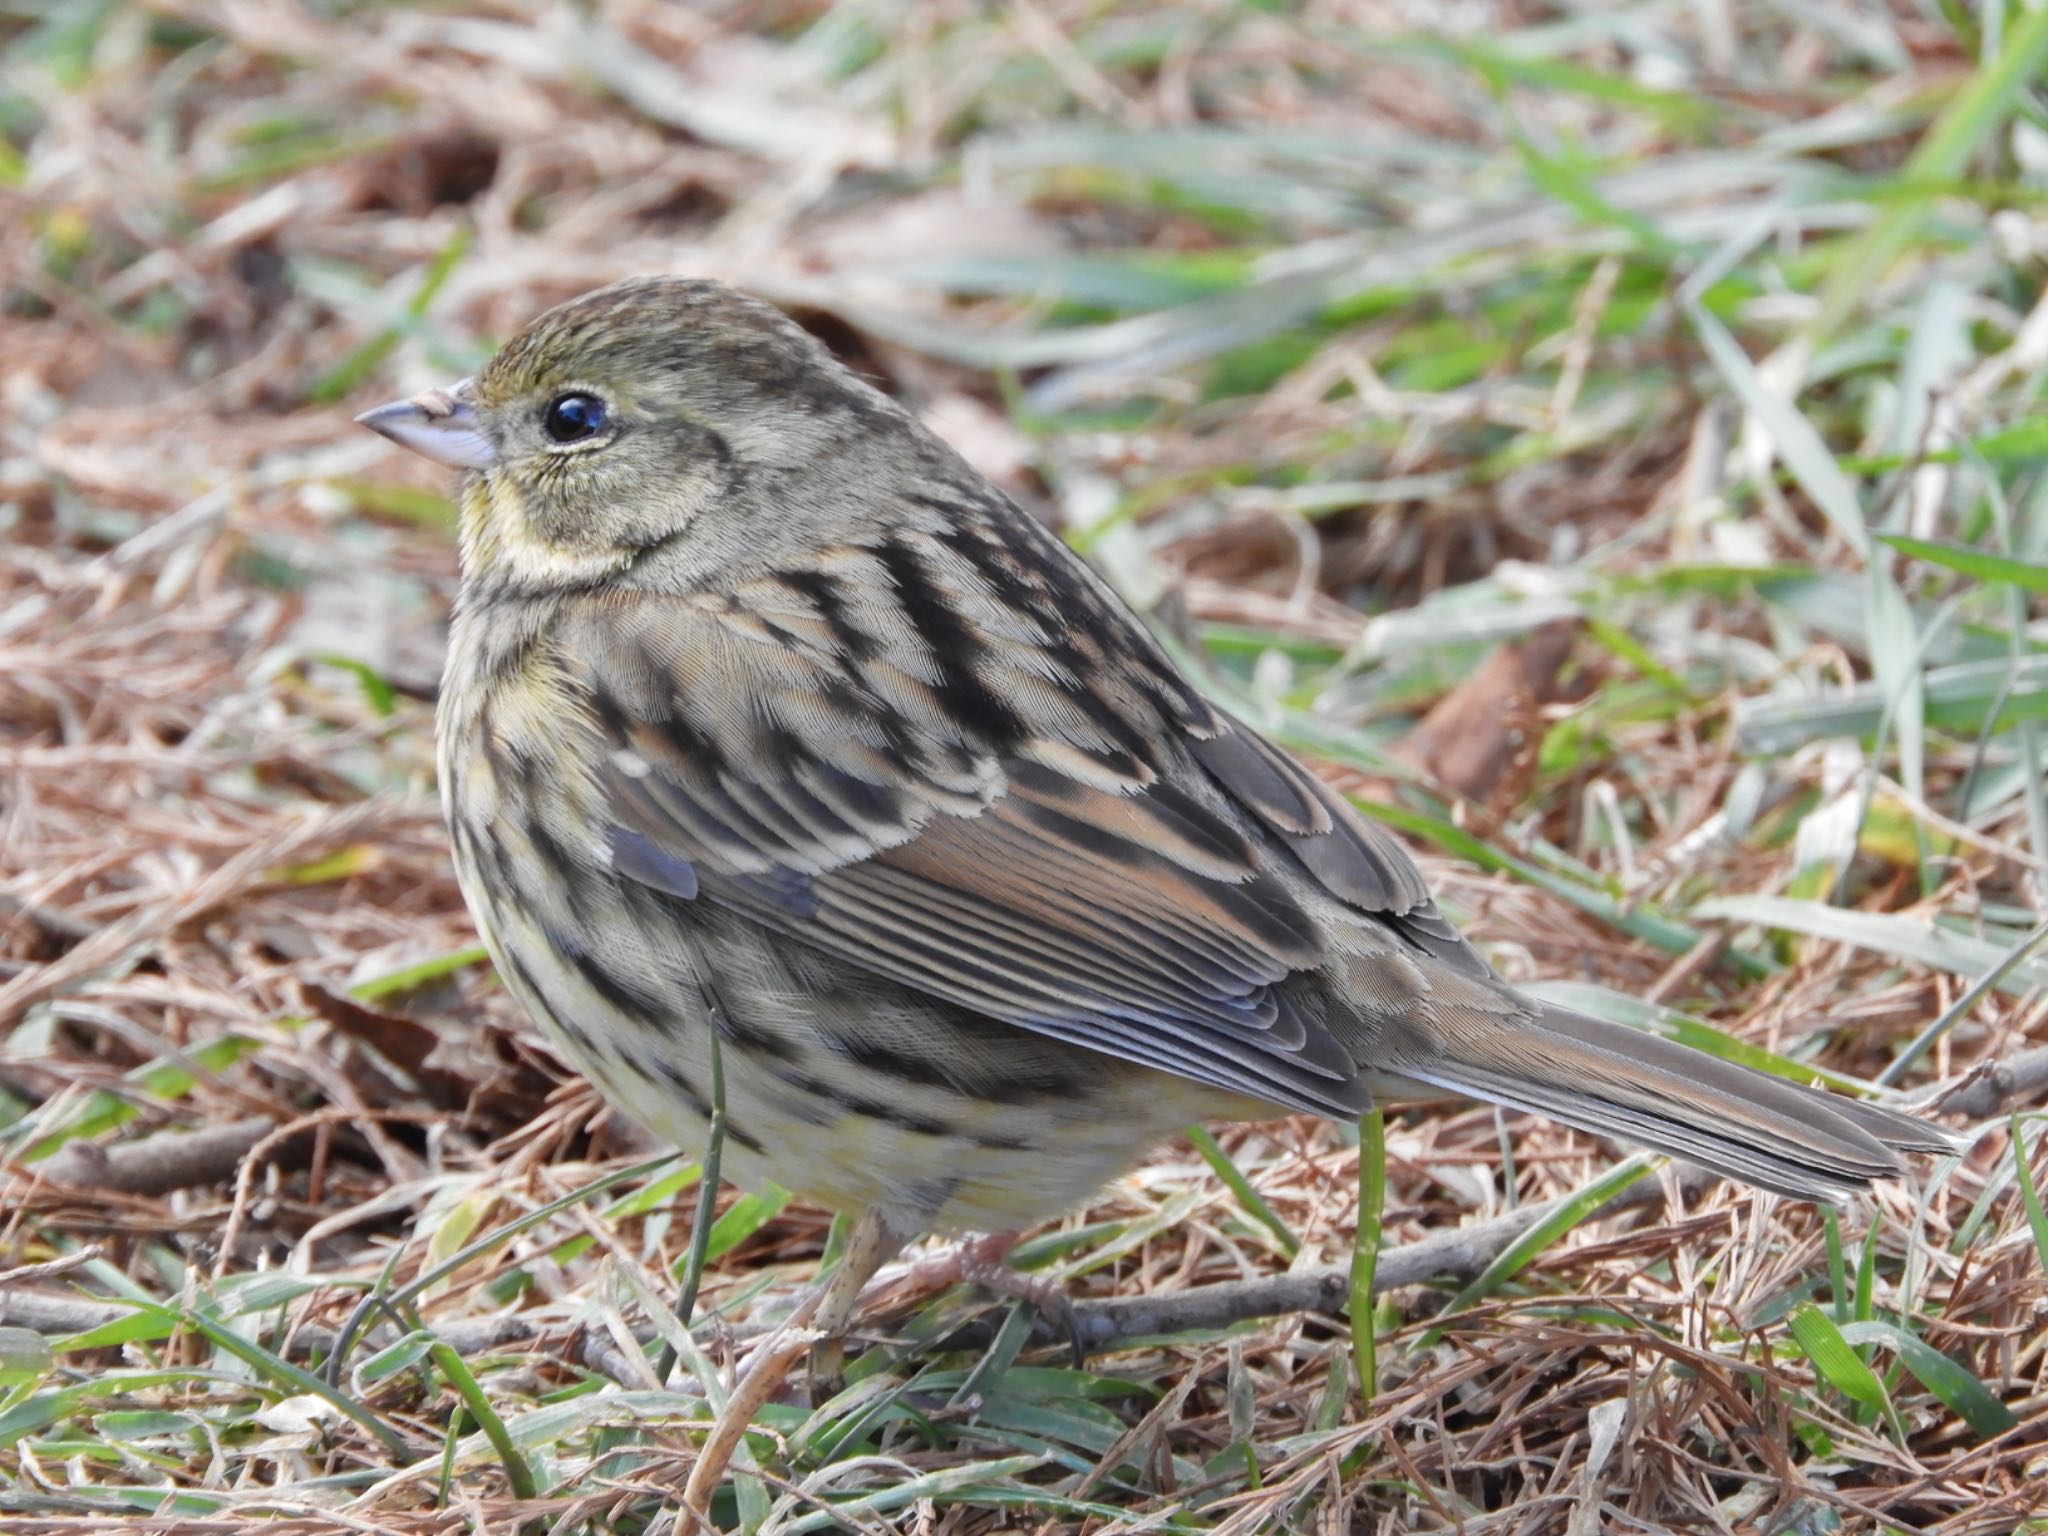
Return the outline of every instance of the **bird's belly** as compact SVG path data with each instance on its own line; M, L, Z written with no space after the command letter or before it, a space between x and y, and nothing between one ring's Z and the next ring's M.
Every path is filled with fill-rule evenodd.
M916 1115L921 1125L845 1107L834 1099L756 1092L747 1086L749 1064L742 1058L727 1080L729 1122L751 1145L729 1134L722 1153L726 1173L745 1188L773 1182L814 1203L851 1214L874 1206L904 1215L907 1224L948 1232L1014 1230L1077 1207L1138 1161L1152 1145L1193 1117L1183 1113L1156 1124L1156 1092L1142 1108L1135 1098L1123 1103L1098 1101L1086 1117L1047 1108L1029 1113L928 1105ZM655 1132L686 1146L702 1145L703 1123L671 1100L640 1103L631 1111Z
M761 954L734 971L753 978L717 985L715 1005L699 985L648 989L636 1003L600 965L572 963L525 906L494 901L481 890L472 905L507 988L600 1092L650 1132L692 1154L703 1153L715 1094L711 1045L715 1007L726 1124L720 1172L744 1188L774 1184L826 1208L852 1213L878 1206L917 1228L950 1232L1012 1230L1078 1206L1178 1128L1219 1111L1219 1094L1186 1080L873 986L866 978L846 995L868 1002L868 1018L854 1017L845 997L813 1004L819 978L807 972L802 985L759 990ZM889 1049L847 1050L845 1037L880 1015L897 1027ZM730 949L698 941L677 963L701 971L733 960ZM614 957L614 970L635 970L631 958Z

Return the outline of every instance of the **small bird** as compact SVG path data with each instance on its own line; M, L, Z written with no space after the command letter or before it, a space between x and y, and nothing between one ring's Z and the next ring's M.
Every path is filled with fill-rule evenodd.
M722 1067L726 1169L742 1186L769 1181L858 1220L814 1323L842 1332L862 1287L904 1245L931 1232L1007 1234L1075 1206L1189 1122L1299 1112L1352 1120L1376 1100L1468 1095L1660 1150L1787 1196L1834 1200L1900 1171L1899 1153L1950 1151L1946 1134L1902 1113L1805 1088L1517 993L1445 919L1402 846L1284 752L1210 703L1088 565L926 429L774 308L711 281L653 278L605 287L543 314L471 380L366 412L364 426L460 469L462 577L438 718L439 779L461 888L505 984L610 1100L679 1147L702 1148L713 1109L713 1037Z

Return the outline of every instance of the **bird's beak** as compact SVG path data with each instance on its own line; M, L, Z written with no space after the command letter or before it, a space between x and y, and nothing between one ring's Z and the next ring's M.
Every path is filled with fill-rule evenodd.
M358 423L428 458L455 468L488 469L495 461L495 451L489 439L483 432L471 398L469 379L448 390L430 389L412 398L379 406L354 418Z

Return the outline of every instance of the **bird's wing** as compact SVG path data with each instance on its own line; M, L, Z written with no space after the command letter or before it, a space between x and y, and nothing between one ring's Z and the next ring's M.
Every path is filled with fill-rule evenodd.
M1243 724L1211 710L1212 726L1190 735L1192 754L1232 801L1289 850L1323 891L1386 926L1406 945L1477 979L1493 979L1492 969L1436 907L1421 872L1404 848L1382 828L1367 820L1297 760Z
M1323 963L1325 936L1304 904L1316 886L1394 926L1410 949L1461 949L1404 853L1282 753L1208 709L1122 613L1108 609L1075 626L993 589L978 565L931 542L830 555L820 569L765 578L721 599L635 596L591 605L557 640L602 741L597 781L609 804L614 871L683 900L716 903L901 983L1009 1023L1254 1097L1329 1114L1354 1114L1367 1099L1356 1065L1320 1016L1320 989L1278 985ZM1062 594L1067 604L1109 602L1094 589Z

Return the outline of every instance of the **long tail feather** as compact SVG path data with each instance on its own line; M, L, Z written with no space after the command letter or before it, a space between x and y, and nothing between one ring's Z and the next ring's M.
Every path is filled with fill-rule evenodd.
M1381 1039L1384 1055L1374 1066L1451 1092L1549 1116L1574 1127L1662 1151L1760 1187L1802 1198L1837 1201L1901 1170L1900 1152L1949 1152L1955 1144L1944 1130L1897 1111L1806 1088L1627 1027L1532 1002L1533 1016L1488 1018L1461 1011L1453 1028L1408 1027L1401 1040Z

